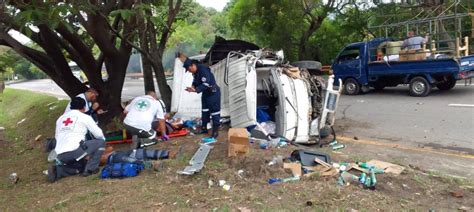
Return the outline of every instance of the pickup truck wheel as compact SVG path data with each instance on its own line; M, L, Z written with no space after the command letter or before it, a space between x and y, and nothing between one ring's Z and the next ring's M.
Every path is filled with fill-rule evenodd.
M344 90L345 94L350 95L355 95L359 94L361 88L359 83L355 79L351 78L348 78L344 83Z
M456 84L456 80L452 79L451 79L447 81L436 85L436 86L438 89L443 91L452 89Z
M414 77L414 78L410 80L409 87L411 97L412 96L418 97L422 97L426 96L430 93L431 87L430 83L423 77L417 76L419 77Z

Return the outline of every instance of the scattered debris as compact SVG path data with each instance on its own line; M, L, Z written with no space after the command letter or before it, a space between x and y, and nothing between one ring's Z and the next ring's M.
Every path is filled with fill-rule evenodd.
M26 121L26 118L23 118L23 119L18 122L17 121L17 126L21 124L25 121Z
M214 187L214 182L210 179L208 181L208 188L212 187L213 185Z
M300 177L296 176L297 177L281 178L271 178L268 180L268 184L272 184L279 183L288 182L299 181L300 179Z
M40 134L36 136L34 140L37 141L39 141L41 139L42 135Z
M408 185L404 184L402 184L402 187L407 190L410 190L411 189Z
M416 104L419 105L423 105L425 103L421 102L417 102Z
M357 140L358 140L358 137L357 136L353 136L355 137L352 139Z
M294 177L298 177L302 176L302 167L300 163L284 163L283 166L284 169L290 169L292 173L292 174Z
M456 190L458 191L451 191L450 193L453 197L458 198L463 198L464 194L465 193L461 190Z
M404 171L405 167L391 163L386 162L377 160L371 160L366 163L379 169L381 169L386 173L390 173L395 175L399 175Z
M463 211L469 211L472 209L470 208L472 207L462 206L458 208L458 210Z
M56 105L49 107L50 112L51 111L55 109L56 107L57 109L57 105Z
M243 128L230 128L228 134L228 139L229 143L228 148L228 157L243 155L247 154L250 150L250 146L247 129Z
M198 172L204 167L204 163L210 151L213 147L213 146L202 144L200 147L193 156L189 162L189 166L186 166L184 170L176 172L179 174L188 175L192 175L197 172Z
M332 150L337 150L345 148L345 145L343 144L336 144L338 145L334 145L332 148Z
M315 161L315 158L319 158L318 159L327 163L331 163L330 157L328 154L321 152L312 151L308 151L300 149L301 150L296 150L291 153L290 161L300 161L303 167L304 166L317 166L319 163Z
M313 202L311 201L307 201L306 204L306 206L313 206Z
M0 131L1 131L5 130L5 127L0 127Z
M251 212L251 210L249 208L245 207L238 207L237 210L238 208L239 212Z
M231 186L227 184L223 185L225 186L222 186L224 190L229 191L231 188Z
M272 166L278 164L283 164L283 156L279 155L278 156L274 156L270 162L269 161L268 166Z
M13 172L15 173L11 173L9 177L10 182L13 184L15 184L19 181L19 177L18 177L17 173Z

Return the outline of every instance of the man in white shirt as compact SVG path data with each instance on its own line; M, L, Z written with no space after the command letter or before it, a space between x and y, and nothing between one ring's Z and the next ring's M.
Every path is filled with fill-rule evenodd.
M428 42L428 35L424 38L420 36L415 36L415 35L414 31L409 31L407 34L407 39L404 40L402 44L402 48L406 50L421 50L422 48L422 44L424 44Z
M75 175L80 173L84 176L88 176L97 173L101 155L105 149L105 138L103 133L91 117L85 114L85 106L86 102L81 97L74 97L70 103L70 110L57 119L56 124L56 129L55 133L56 145L54 150L57 154L58 163L49 167L48 172L48 181L53 182L64 177ZM86 140L84 136L89 132L96 138L91 140Z
M124 112L126 116L124 120L124 125L125 129L131 133L133 137L132 149L140 148L144 145L156 144L157 142L155 138L156 136L156 128L161 135L161 139L165 141L170 139L169 138L166 133L165 118L165 105L157 99L156 93L149 91L146 95L138 97L132 100L130 104L126 106ZM151 143L144 143L151 140ZM156 118L158 121L154 122Z

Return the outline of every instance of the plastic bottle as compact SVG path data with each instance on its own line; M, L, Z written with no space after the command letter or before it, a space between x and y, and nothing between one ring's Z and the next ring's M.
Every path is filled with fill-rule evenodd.
M376 182L377 182L376 180L375 173L374 169L370 169L370 175L371 185L372 187L375 186Z
M359 178L359 182L364 185L366 180L366 173L362 172L364 173L361 173L361 176Z
M339 144L332 147L333 150L337 150L345 148L345 145L343 144Z

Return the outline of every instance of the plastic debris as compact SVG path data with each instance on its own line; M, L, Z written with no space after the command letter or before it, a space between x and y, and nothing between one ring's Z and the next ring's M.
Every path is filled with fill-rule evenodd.
M295 177L283 178L284 179L280 178L270 178L268 181L269 184L273 184L278 183L288 182L299 181L300 179L300 177L298 176L293 176Z
M212 137L204 137L206 138L202 138L201 142L204 144L211 144L217 142L217 139L216 139Z
M219 180L219 186L221 186L221 187L225 185L226 183L226 181L224 180Z
M214 183L213 180L209 179L208 182L208 188L212 187L213 185L214 187Z
M268 166L272 166L278 164L283 164L283 156L279 155L278 156L274 156L270 162L269 161Z
M227 184L223 185L225 186L222 186L224 190L229 191L231 188L231 186Z
M12 184L16 184L18 182L19 178L17 174L18 173L13 172L15 173L11 173L9 177L9 179Z
M334 145L332 148L332 150L337 150L345 148L345 145L343 144L336 144L338 145Z

